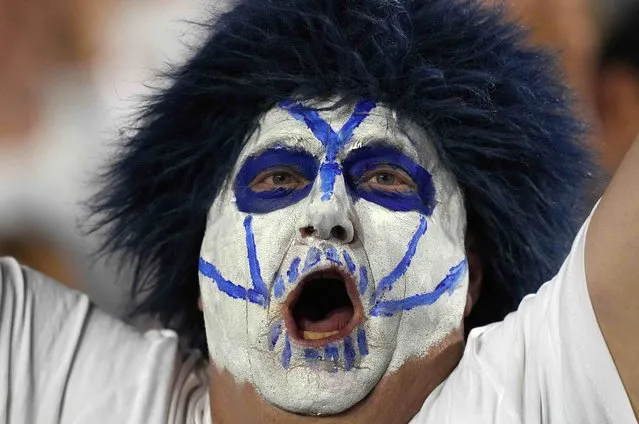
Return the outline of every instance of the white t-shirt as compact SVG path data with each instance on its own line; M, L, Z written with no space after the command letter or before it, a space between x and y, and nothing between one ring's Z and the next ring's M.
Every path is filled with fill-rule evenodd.
M177 335L167 330L140 332L96 310L86 296L70 290L29 269L22 268L12 259L0 259L0 424L28 423L153 424L210 424L210 418L205 364L195 352L185 357L179 353ZM591 423L637 424L629 400L598 326L587 291L583 262L585 233L582 228L561 271L535 295L527 296L518 310L503 321L471 332L462 361L449 377L435 389L411 424L558 424Z
M471 330L461 362L448 378L429 396L418 415L412 420L410 424L538 424L637 424L627 395L597 322L587 289L584 262L586 230L591 218L587 219L574 242L571 251L557 275L536 293L525 297L517 311L510 314L502 322Z
M206 368L198 353L180 355L176 333L168 330L152 330L142 333L95 308L86 295L74 291L32 270L22 267L13 259L3 258L0 262L0 424L209 424L210 420Z

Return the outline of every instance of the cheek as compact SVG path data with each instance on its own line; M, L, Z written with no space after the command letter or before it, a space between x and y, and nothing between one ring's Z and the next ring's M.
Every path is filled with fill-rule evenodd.
M211 208L201 250L201 255L205 260L214 264L225 278L238 285L245 287L251 287L252 282L250 273L247 243L247 229L245 225L245 220L248 216L252 216L250 230L254 239L256 255L259 263L261 276L265 284L270 288L273 282L273 277L277 271L288 249L297 236L297 227L306 202L302 201L294 205L268 213L260 214L249 214L239 211L231 195L227 200L222 199L216 202Z
M363 199L359 199L354 206L358 220L356 232L366 254L370 268L371 282L376 284L385 276L396 267L405 254L412 235L419 225L420 215L415 212L397 212L389 210L381 206Z
M234 207L215 203L210 210L202 243L200 256L217 267L228 280L241 282L248 273L248 266L244 226L243 222L246 215L239 212Z
M446 210L440 205L431 216L427 217L427 227L426 232L416 245L415 253L410 263L395 289L385 295L386 299L402 298L406 296L434 289L448 273L451 268L465 257L463 208L459 202L451 202L451 210ZM376 284L396 268L406 255L412 237L419 226L421 215L415 212L395 212L361 199L354 205L359 219L359 238L362 242L371 269L372 279Z
M264 339L255 336L266 328L268 310L241 299L235 299L220 290L211 279L200 275L200 284L208 345L211 358L219 367L231 369L240 381L251 381L251 363L248 353L258 339ZM215 266L222 277L234 285L249 289L253 284L249 262L245 222L248 214L238 211L232 199L224 201L218 199L211 208L202 244L200 256ZM296 233L296 222L302 210L300 205L267 214L252 215L251 228L254 238L261 276L264 282L270 289L273 283L273 277Z
M275 275L278 271L284 258L292 244L297 240L300 219L304 211L305 200L292 206L262 215L253 215L253 229L257 251L257 256L262 269L262 275L266 283L270 288L274 281Z

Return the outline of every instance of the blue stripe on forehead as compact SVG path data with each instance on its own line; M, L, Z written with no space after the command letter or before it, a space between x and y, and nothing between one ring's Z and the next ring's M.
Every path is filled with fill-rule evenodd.
M326 150L326 155L325 160L320 167L321 190L323 194L322 200L329 200L332 196L334 190L334 186L337 176L341 174L341 168L336 161L339 151L349 142L353 135L354 130L362 123L372 109L376 106L376 102L365 100L359 101L356 105L352 114L339 131L335 132L331 126L324 120L320 116L317 110L303 105L291 100L280 101L279 106L286 111L294 118L305 123L318 141L320 141Z

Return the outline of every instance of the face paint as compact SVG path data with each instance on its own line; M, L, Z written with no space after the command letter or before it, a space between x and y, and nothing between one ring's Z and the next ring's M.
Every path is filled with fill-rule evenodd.
M199 272L208 345L212 361L218 367L228 369L238 381L251 383L267 401L281 408L304 414L333 414L345 410L363 399L383 376L396 370L411 357L421 357L460 325L466 300L467 274L464 245L465 217L461 193L451 176L439 165L434 148L422 130L408 124L401 128L391 109L366 101L340 109L320 110L307 103L285 101L262 116L258 130L250 137L229 180L212 204L202 245Z

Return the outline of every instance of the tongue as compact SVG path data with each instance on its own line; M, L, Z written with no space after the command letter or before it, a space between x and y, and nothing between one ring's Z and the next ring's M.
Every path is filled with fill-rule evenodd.
M317 321L313 321L307 318L301 318L297 324L300 330L304 331L319 332L325 332L338 331L344 328L349 323L353 316L354 312L352 306L345 306L334 310L329 313L322 319Z

